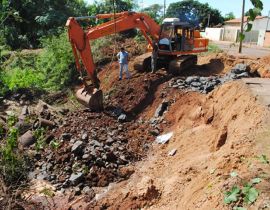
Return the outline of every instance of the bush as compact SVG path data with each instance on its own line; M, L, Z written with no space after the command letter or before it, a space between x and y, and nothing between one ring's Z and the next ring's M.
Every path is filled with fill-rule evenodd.
M110 48L114 43L114 35L109 36L103 37L102 38L95 40L91 43L91 48L93 56L94 61L97 63L103 63L107 61L110 61L111 57L108 53L108 52Z
M68 86L73 83L76 79L78 74L75 68L75 61L72 53L72 49L67 37L67 33L63 32L58 36L53 36L46 38L42 39L42 45L44 48L44 50L38 57L36 65L36 68L40 70L44 78L44 83L43 88L51 90L58 90Z
M9 90L17 90L21 88L40 88L42 85L44 79L43 78L44 75L31 68L23 69L17 67L11 70L6 73L3 79L3 82L8 85L7 86Z
M68 39L67 32L62 30L62 33L41 39L43 50L24 50L20 52L12 52L8 59L1 66L4 70L0 74L0 94L8 90L15 91L21 88L32 88L50 90L60 90L71 86L76 83L77 83L79 74L78 73L75 66L75 60L72 52L72 48ZM124 42L123 35L116 34L116 37L113 35L100 38L91 42L92 53L95 63L99 64L103 64L112 60L113 51L116 54L120 47L115 45L115 38L117 43L118 44Z
M17 120L14 115L12 115L8 117L8 124L9 128L6 134L5 135L4 140L5 140L1 146L0 151L0 175L5 184L8 186L16 187L16 185L18 185L20 181L25 179L27 176L27 167L25 159L20 155L17 148L18 130L18 129L14 127L15 124Z
M208 47L208 51L214 53L218 53L222 52L222 49L218 46L216 44L210 43Z
M18 90L20 88L33 88L51 90L59 90L71 85L77 78L76 74L78 74L75 68L75 63L70 44L67 38L67 33L63 32L60 36L52 36L47 38L43 38L41 41L44 47L44 50L34 51L28 50L30 51L13 52L9 59L2 64L3 71L0 73L2 84L2 86L6 86L9 90L14 91ZM0 84L1 87L1 81Z

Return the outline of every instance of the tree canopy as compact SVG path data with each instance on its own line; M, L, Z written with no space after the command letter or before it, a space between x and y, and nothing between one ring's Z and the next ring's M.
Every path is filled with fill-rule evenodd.
M252 9L253 11L256 15L257 16L258 15L262 15L262 13L260 9L258 8L254 8ZM251 12L250 14L250 10L249 10L245 12L245 16L250 16Z
M1 26L2 30L1 33L3 33L7 44L13 49L22 48L33 48L38 46L40 37L48 35L53 35L57 33L58 27L63 27L66 21L69 16L83 15L87 15L86 3L82 0L13 0L2 0L1 7Z
M59 30L64 28L67 18L71 16L82 16L91 15L99 13L111 13L114 11L113 2L115 2L115 12L127 11L132 9L135 5L132 0L103 0L91 5L86 5L85 1L81 0L9 0L0 0L0 42L4 42L13 49L24 48L35 48L39 46L39 40L41 37L59 34Z
M225 21L231 20L236 18L233 12L230 12L226 14L224 18Z
M186 21L198 26L206 27L208 23L208 18L210 14L210 25L212 26L217 25L221 23L223 23L224 20L219 10L215 9L214 9L207 3L200 3L199 1L195 0L184 0L178 2L172 3L168 6L166 17L176 17L180 18L181 21Z
M157 22L161 22L161 20L163 17L163 11L162 13L163 6L162 6L158 4L153 4L147 7L142 10L143 13L146 13Z

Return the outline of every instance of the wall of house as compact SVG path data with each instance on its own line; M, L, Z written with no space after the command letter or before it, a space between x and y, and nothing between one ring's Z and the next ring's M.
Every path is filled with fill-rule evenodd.
M222 28L206 28L205 33L205 37L206 37L211 40L215 41L219 41L223 39L223 33L224 29Z
M234 27L226 27L225 29L224 27L224 32L223 39L221 40L226 41L235 42L237 39L237 37L239 29Z
M270 20L267 28L268 29L266 29L268 18L266 17L261 19L256 19L253 23L253 24L252 30L268 30L266 31L270 30Z
M265 30L259 30L258 44L257 42L258 46L264 46L265 38L265 34L266 34Z
M244 43L255 44L255 46L258 42L259 36L259 31L257 30L253 30L249 32L244 32L245 38L243 41ZM238 33L239 35L240 33L240 29Z
M265 33L264 45L262 46L266 47L270 47L270 32L269 31Z
M236 42L238 39L240 33L240 29L233 27L229 27L225 28L206 28L204 36L205 37L211 40L216 41L223 41ZM245 36L245 40L242 42L252 44L257 44L259 40L259 38L260 32L258 31L253 30L249 32L244 32ZM261 42L263 41L261 40L260 40Z

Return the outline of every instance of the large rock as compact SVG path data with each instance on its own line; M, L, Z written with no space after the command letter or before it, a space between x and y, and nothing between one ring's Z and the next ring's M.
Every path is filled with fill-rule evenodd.
M28 130L28 131L21 136L20 136L18 140L20 144L24 147L27 147L35 143L36 141L36 139L33 134L31 130Z
M121 122L125 122L127 119L127 115L122 113L118 118L118 121Z
M78 185L84 178L84 174L81 172L77 173L72 173L69 179L70 183L75 186L76 185Z
M199 81L199 77L197 76L190 76L186 78L185 83L187 84L191 84L193 82L198 82Z
M85 146L83 142L81 141L76 141L73 145L71 149L71 152L77 155L83 155L83 150Z
M247 67L249 67L245 64L237 64L236 66L231 69L231 72L236 74L240 74L244 72L247 72Z
M168 106L168 102L167 101L163 101L158 107L155 112L155 113L154 117L158 117L162 116L164 112L167 108Z
M193 82L189 84L192 86L195 87L199 87L203 84L199 82Z

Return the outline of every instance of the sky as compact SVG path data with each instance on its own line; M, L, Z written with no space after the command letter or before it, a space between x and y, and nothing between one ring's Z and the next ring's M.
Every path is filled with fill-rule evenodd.
M222 15L228 14L229 12L233 12L236 17L240 17L241 16L242 6L242 0L198 0L202 3L206 3L206 2L212 7L217 9L221 11ZM268 15L268 11L270 10L270 0L262 0L262 1L264 5L264 9L262 13L264 15ZM137 0L140 7L146 7L152 4L153 4L153 1L151 0ZM252 7L250 0L246 0L246 11ZM177 2L180 0L166 0L166 7L168 7L170 3ZM155 0L154 3L158 3L159 4L163 5L164 1L165 0ZM91 4L95 1L93 0L84 0L90 4ZM99 0L95 0L98 2L99 2Z

